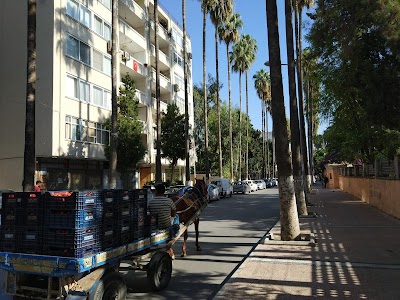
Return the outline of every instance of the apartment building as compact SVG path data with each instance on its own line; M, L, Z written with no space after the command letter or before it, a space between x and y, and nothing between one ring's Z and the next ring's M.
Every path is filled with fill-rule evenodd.
M111 0L37 0L37 73L36 96L36 179L42 179L46 184L47 189L77 189L106 187L108 182L108 164L104 155L104 145L110 141L110 132L105 129L104 122L111 114L111 57L109 53L111 36ZM178 24L161 5L158 11L159 24L154 24L154 4L152 0L119 0L119 80L128 73L134 80L139 102L139 118L143 123L142 142L147 146L147 154L141 162L137 173L132 175L132 183L138 187L155 178L155 127L156 121L154 28L158 26L161 111L165 111L168 103L176 103L184 114L183 37L182 30ZM22 182L25 122L27 34L27 1L1 0L0 5L0 59L1 63L0 74L1 81L0 96L0 187L21 190ZM193 125L193 103L191 67L191 59L188 58L189 122ZM184 161L179 161L174 178L184 179ZM169 161L162 158L163 180L169 179ZM189 58L191 58L191 45L189 37L186 45ZM196 159L194 150L190 154L192 166Z

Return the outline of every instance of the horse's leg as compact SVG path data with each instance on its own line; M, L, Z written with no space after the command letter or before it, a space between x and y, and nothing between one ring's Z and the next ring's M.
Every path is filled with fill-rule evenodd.
M194 221L196 236L196 249L197 251L201 251L201 246L200 248L198 240L199 236L199 218L198 218Z
M182 248L182 252L181 256L184 257L187 255L186 248L186 244L188 237L188 232L186 229L184 233L184 238Z
M172 247L168 249L167 252L170 256L173 261L175 258L174 252L172 248Z

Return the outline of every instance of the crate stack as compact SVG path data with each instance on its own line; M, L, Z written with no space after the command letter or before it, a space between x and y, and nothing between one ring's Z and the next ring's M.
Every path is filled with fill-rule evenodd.
M45 194L44 205L44 219L43 254L46 255L72 257L80 258L97 253L100 249L100 232L102 221L103 210L102 203L99 199L100 191L82 191L78 192L64 191L59 192L49 192Z
M0 239L0 250L7 252L21 252L35 254L41 254L43 245L42 241L43 235L43 208L40 193L30 192L19 192L15 193L3 193L1 216Z
M145 219L147 215L147 189L135 189L130 192L130 197L132 198L134 205L133 213L133 217L135 221L133 225L133 241L137 241L147 237L148 230L146 230L146 226Z
M118 205L121 194L120 190L102 190L101 198L103 209L102 221L101 234L100 232L101 241L100 250L107 250L112 248L118 245L118 238L117 234L118 224Z
M132 197L130 197L130 191L126 190L119 190L120 196L118 202L118 216L117 220L118 222L117 226L118 246L124 245L133 242L134 218L133 212L134 204Z

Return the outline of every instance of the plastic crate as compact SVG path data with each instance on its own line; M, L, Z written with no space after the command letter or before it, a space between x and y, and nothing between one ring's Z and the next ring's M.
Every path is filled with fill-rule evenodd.
M122 196L121 190L112 189L110 190L104 190L100 191L100 200L103 205L104 208L109 207L116 207L118 204L119 200Z
M97 247L100 241L98 228L94 227L92 228L80 229L76 230L70 229L48 229L44 231L43 240L43 245L55 246L65 248L73 248L75 249L88 246L89 245L93 245Z
M139 200L143 199L147 201L147 197L148 193L147 189L134 189L129 192L131 198L135 200Z
M133 242L134 241L134 237L132 232L128 232L124 233L121 233L118 237L117 247L118 246L122 246Z
M37 254L42 254L43 246L43 234L41 229L40 228L32 229L28 227L29 228L24 228L20 234L19 240L20 248L19 250L24 253Z
M126 233L130 233L130 235L133 231L133 224L132 220L128 220L130 219L126 220L123 220L119 222L118 222L116 230L117 235Z
M42 194L37 192L14 192L12 193L3 193L2 200L2 207L3 209L7 209L13 207L17 207L37 205L41 205L42 199Z
M102 207L102 203L100 200L101 194L98 190L88 191L53 191L45 193L45 200L44 204L45 208L64 209L78 210L96 207L99 208L99 206Z
M78 210L54 209L46 209L44 213L45 227L50 228L80 229L88 227L100 225L102 221L102 215L103 211L95 208L90 208L92 209Z
M123 203L121 204L120 204L117 211L118 215L118 219L120 220L129 218L130 219L134 218L132 206L128 203Z
M56 256L68 257L81 258L94 255L100 251L99 247L95 245L89 245L78 248L70 248L61 246L53 245L44 245L43 248L43 254L45 255Z
M28 207L30 208L22 209L18 210L17 215L18 224L21 225L39 225L43 223L43 209L41 208L32 208Z
M118 217L117 209L115 209L112 207L106 208L108 207L104 207L103 214L103 223L106 222L108 222L117 219Z

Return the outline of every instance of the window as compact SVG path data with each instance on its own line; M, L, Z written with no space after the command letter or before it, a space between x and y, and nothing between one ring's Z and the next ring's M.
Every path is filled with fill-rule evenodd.
M103 20L97 16L94 16L94 23L93 30L98 34L102 36L103 36Z
M88 83L81 80L79 83L79 99L86 102L90 102L90 85Z
M78 98L77 80L76 78L69 76L67 76L66 83L66 96L72 98Z
M80 141L86 141L91 143L102 144L109 144L110 137L110 131L106 129L103 124L93 122L70 116L66 116L65 121L65 137L67 140Z
M183 67L183 58L175 52L174 53L174 63L178 64L179 66Z
M72 36L68 36L67 39L67 55L68 55L76 59L79 59L79 41L73 37Z
M90 65L90 47L86 44L82 42L80 42L80 61L88 65Z
M111 10L111 0L100 0L101 3L109 9Z
M104 24L104 38L107 40L111 40L111 26L105 23Z
M101 88L94 86L93 87L93 104L101 106L103 106L103 90Z
M110 76L111 76L111 58L109 58L104 56L103 65L103 69L104 73Z
M98 70L101 71L103 71L103 54L100 52L96 50L93 50L93 67Z
M104 105L107 109L111 109L111 106L112 96L110 92L104 91L105 98L104 103L106 105Z
M79 16L78 3L72 0L68 0L67 5L67 11L66 9L67 15L68 15L73 18L77 20L79 20Z
M91 13L85 6L81 5L80 6L80 20L81 24L85 25L86 27L91 28Z

